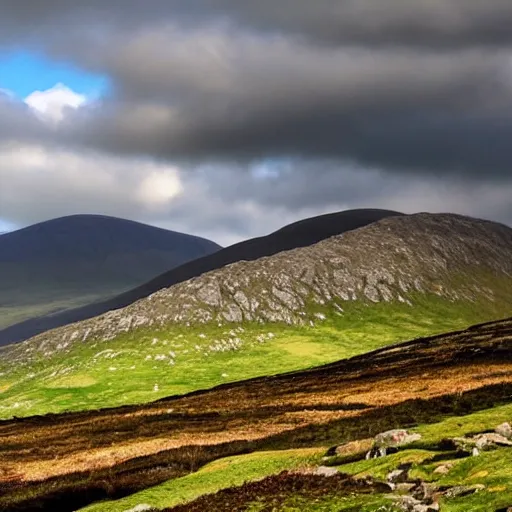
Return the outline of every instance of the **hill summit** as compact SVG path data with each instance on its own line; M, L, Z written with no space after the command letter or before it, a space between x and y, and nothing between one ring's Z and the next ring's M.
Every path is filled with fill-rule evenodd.
M0 236L0 307L5 308L2 315L5 319L36 315L104 298L133 287L169 269L218 250L220 246L208 240L117 218L93 215L73 215L44 222Z
M342 316L344 304L357 301L365 304L399 302L413 305L417 295L437 296L449 301L507 303L512 309L512 302L509 291L512 284L512 229L500 224L451 214L417 214L409 216L389 217L362 228L335 236L311 246L287 251L251 262L241 261L157 292L125 308L39 336L32 341L70 343L74 340L107 340L136 329L175 323L205 323L278 322L301 325L325 318L325 309L333 308Z
M81 307L38 318L34 318L7 328L0 332L0 346L29 338L44 331L97 316L112 310L125 307L157 291L199 276L205 273L242 260L251 261L266 256L270 256L283 251L311 245L332 236L365 226L386 217L403 215L395 211L372 209L362 209L333 213L299 221L266 236L244 241L219 251L207 250L201 254L197 250L195 259L175 268L170 264L164 268L148 261L142 262L139 255L138 263L139 272L154 272L148 278L158 274L157 270L166 272L139 286L105 301L98 302ZM89 280L102 282L98 275L90 275ZM149 242L138 240L136 245L147 246ZM207 242L197 239L199 245L206 243L206 247L213 249ZM104 235L104 243L108 246L113 243ZM178 247L187 247L189 238L186 243L180 242ZM80 241L81 246L87 243L85 238ZM90 252L91 248L85 247L84 252ZM88 219L77 219L85 223ZM125 242L123 237L118 246ZM123 249L129 252L133 247Z

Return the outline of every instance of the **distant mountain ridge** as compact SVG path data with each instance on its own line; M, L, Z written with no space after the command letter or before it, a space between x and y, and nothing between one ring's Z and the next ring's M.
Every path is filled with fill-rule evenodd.
M162 272L191 260L219 250L220 246L208 240L131 221L99 215L76 215L51 220L0 235L0 307L6 308L4 315L14 310L22 313L35 314L53 306L81 303L113 295L144 282Z
M394 301L413 304L417 295L437 296L449 301L470 302L494 302L502 309L512 310L512 229L497 223L448 214L418 214L407 216L392 216L358 229L334 236L313 245L279 253L253 261L240 261L159 291L124 308L43 334L31 340L32 346L68 345L78 339L82 342L93 340L107 341L121 334L143 327L153 328L173 323L242 322L281 322L295 325L325 320L322 308L333 307L343 315L343 304L357 301L368 304Z
M269 235L242 242L195 260L169 271L134 289L106 301L89 305L79 308L28 320L0 331L0 346L26 339L48 330L103 314L109 311L125 307L157 291L196 277L208 272L242 260L251 261L287 250L311 245L335 235L359 228L388 217L404 215L396 211L372 209L361 209L340 212L307 219L289 225Z
M176 244L185 242L189 243L180 250L188 257L198 250L221 249L219 245L203 238L151 226L134 221L100 215L72 215L43 222L3 234L0 256L0 262L15 261L13 262L55 259L65 259L69 257L88 259L95 258L99 254L103 257L113 253L144 251L148 246L152 249L165 251L176 250Z

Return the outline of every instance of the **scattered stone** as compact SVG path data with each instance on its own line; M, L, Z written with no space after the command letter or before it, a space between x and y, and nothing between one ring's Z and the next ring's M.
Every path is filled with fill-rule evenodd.
M480 434L474 437L476 444L476 448L482 451L485 451L489 449L494 449L497 447L512 447L512 441L501 435L496 433L487 433L485 434Z
M394 484L401 483L406 483L408 480L408 470L398 469L397 470L391 471L387 476L387 481Z
M330 449L327 453L328 456L332 456L335 455L339 456L352 455L358 453L366 453L372 448L373 444L373 438L368 438L366 439L354 441L340 445Z
M439 511L439 504L437 503L426 504L410 496L401 496L399 499L399 506L406 512L435 512Z
M512 426L507 422L498 426L495 430L496 433L510 440L512 440Z
M449 473L449 472L453 467L453 463L444 463L446 464L442 464L439 466L434 470L434 474L438 474L445 475Z
M490 451L502 447L512 447L512 441L497 433L484 433L469 438L465 437L454 438L445 440L442 443L444 447L457 450L458 452L470 455L477 456L483 451Z
M395 449L399 447L403 447L421 439L421 434L411 434L407 431L402 429L395 429L379 434L374 438L373 447L367 454L366 459L376 458L385 456L391 452L391 449Z
M313 474L315 475L329 477L337 475L338 473L337 469L331 467L323 466L319 466L314 470Z
M415 487L412 491L412 496L417 499L423 502L431 503L433 501L434 495L438 490L437 485L430 483L422 482L415 486Z
M152 509L153 508L149 505L145 504L140 504L133 508L125 511L126 512L144 512Z
M416 485L415 483L411 483L408 482L404 483L397 483L395 486L394 491L399 494L409 494L411 491Z
M444 493L444 497L449 499L459 497L467 496L475 493L484 489L485 489L485 485L480 484L469 486L456 486L449 489Z

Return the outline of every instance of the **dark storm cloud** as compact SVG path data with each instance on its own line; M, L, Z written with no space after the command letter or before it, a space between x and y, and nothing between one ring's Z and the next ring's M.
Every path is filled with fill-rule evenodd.
M148 23L159 22L163 19L192 24L204 23L213 20L228 19L247 27L259 30L285 32L333 44L399 44L438 47L477 45L503 45L512 42L512 6L509 0L417 0L409 2L398 0L376 1L372 0L260 0L256 2L235 0L178 0L122 1L78 0L71 2L64 0L3 0L1 9L0 26L6 36L16 31L16 27L38 34L57 25L74 29L92 21L99 25L110 26L109 31Z
M70 146L81 144L115 154L147 155L166 160L208 160L244 162L271 157L292 157L332 159L396 171L444 174L503 177L510 174L512 122L512 79L510 55L505 47L497 51L485 46L490 41L505 43L501 34L512 13L512 2L495 0L487 1L458 0L401 2L283 0L244 2L226 0L129 2L75 1L56 0L43 2L3 0L0 23L18 44L34 34L59 54L110 77L113 91L100 108L84 110L59 130L52 130L51 137ZM414 36L428 45L420 49L400 47L366 48L378 40L414 43ZM438 52L434 41L443 34L469 44ZM339 36L337 46L313 45L307 38L316 35ZM359 48L345 43L363 43ZM290 37L293 32L306 38Z
M16 99L11 95L4 91L0 90L0 142L16 140L22 139L26 141L50 141L54 136L47 127L31 110L26 104Z
M448 173L478 177L484 172L496 177L509 175L512 147L508 142L512 133L512 82L508 54L474 50L446 54L403 51L317 48L281 38L256 37L222 29L185 33L170 30L140 34L123 47L116 45L97 59L97 65L109 70L117 86L115 98L95 115L76 123L70 137L115 153L144 153L167 159L207 159L245 161L266 157L332 158L399 171L441 174Z
M112 88L101 103L68 113L66 121L58 125L41 122L25 105L0 97L0 152L4 141L16 140L24 157L22 163L0 161L0 180L9 181L0 215L15 221L73 213L75 207L150 221L172 217L177 224L165 226L210 236L224 243L251 235L263 234L299 218L341 208L372 206L404 210L449 210L512 222L512 143L512 2L508 0L258 0L154 0L144 1L64 0L2 0L0 8L0 48L29 47L109 77ZM145 174L171 173L176 164L184 192L154 210L137 195ZM45 187L52 188L41 214L37 199ZM152 164L144 171L135 156ZM30 187L24 185L27 168L31 171Z

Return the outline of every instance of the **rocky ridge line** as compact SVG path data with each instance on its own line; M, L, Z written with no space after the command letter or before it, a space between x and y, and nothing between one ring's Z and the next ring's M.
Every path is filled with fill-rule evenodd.
M28 350L64 349L72 343L93 340L107 340L141 327L153 327L176 323L188 324L195 323L282 322L292 325L301 325L323 319L323 314L311 312L310 305L332 305L343 315L343 303L356 300L372 303L397 301L411 303L413 293L432 293L450 300L494 300L493 290L481 284L479 277L482 273L501 279L512 279L512 229L500 224L449 214L417 214L405 217L391 217L362 228L328 239L309 247L287 251L251 262L241 261L155 293L125 308L109 312L101 316L44 333L22 344Z

